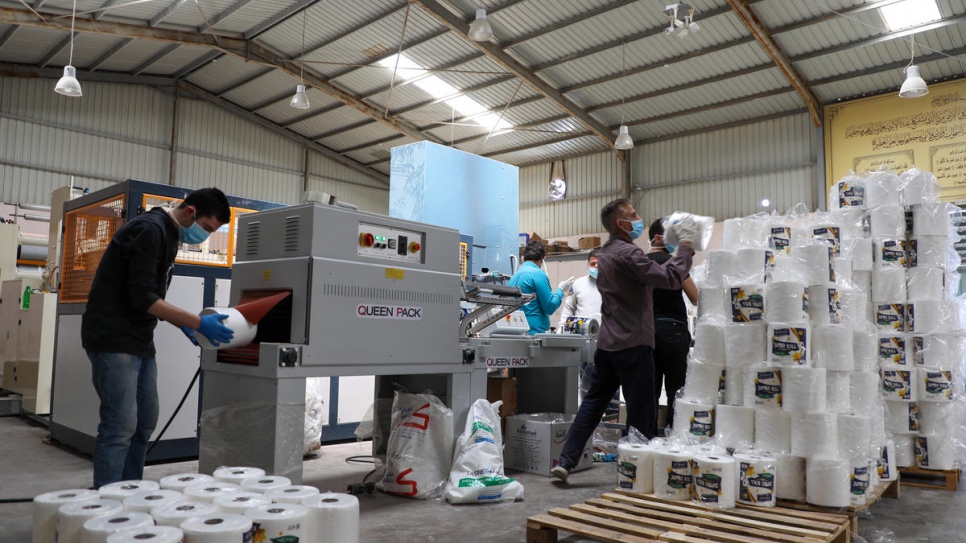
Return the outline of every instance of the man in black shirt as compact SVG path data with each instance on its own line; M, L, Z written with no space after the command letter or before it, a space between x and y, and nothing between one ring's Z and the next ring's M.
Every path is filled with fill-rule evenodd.
M174 209L154 208L127 222L116 232L103 256L93 280L82 322L82 344L92 364L92 380L100 400L98 433L95 441L94 460L94 488L118 481L142 479L147 446L158 419L157 371L153 333L159 319L177 326L194 342L193 331L197 330L215 345L232 340L233 332L220 322L227 315L208 315L200 317L167 303L164 299L171 277L179 243L198 244L230 220L230 207L226 197L219 189L209 188L192 192Z
M655 334L654 364L655 372L655 393L659 398L663 379L667 400L666 425L669 429L673 423L673 406L676 393L684 385L691 340L688 324L687 311L682 295L682 291L693 304L697 304L697 287L689 275L683 282L681 289L670 289L654 288L652 293ZM654 221L650 226L648 232L652 249L646 255L658 263L664 263L670 259L675 248L664 243L664 217Z

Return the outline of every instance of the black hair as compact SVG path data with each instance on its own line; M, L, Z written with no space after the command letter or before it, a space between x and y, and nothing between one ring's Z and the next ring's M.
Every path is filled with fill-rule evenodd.
M590 252L588 256L588 261L593 258L597 257L599 250L599 248L593 248Z
M607 232L614 234L618 233L615 221L618 217L621 211L621 207L625 205L630 205L629 200L625 198L618 198L604 205L601 211L600 217L602 224Z
M230 205L227 198L223 192L216 188L203 188L190 193L177 208L182 209L192 205L197 208L196 218L205 217L213 217L223 224L229 223L231 214Z
M538 262L545 258L546 252L544 244L539 241L531 241L524 247L524 261Z
M665 219L663 217L657 219L649 226L648 233L649 239L653 240L655 236L660 235L664 235L665 231L663 223Z

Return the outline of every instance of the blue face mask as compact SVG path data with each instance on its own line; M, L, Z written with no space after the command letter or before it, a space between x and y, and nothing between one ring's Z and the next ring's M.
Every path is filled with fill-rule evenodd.
M632 226L632 230L628 231L624 230L627 232L631 239L637 239L643 234L644 230L644 221L641 219L633 221L625 221L630 222Z
M183 243L190 245L197 245L202 243L207 240L210 234L196 221L189 227L180 226L180 238Z
M596 280L598 276L598 268L588 268L588 273L590 277Z
M670 244L665 244L664 246L665 250L669 252L670 253L674 253L675 249L676 249L676 245Z

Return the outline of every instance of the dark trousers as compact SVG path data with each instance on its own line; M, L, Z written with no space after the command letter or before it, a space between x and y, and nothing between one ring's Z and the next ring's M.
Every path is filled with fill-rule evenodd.
M691 336L686 323L668 319L660 319L655 321L655 347L654 351L655 385L655 398L659 398L662 382L667 398L666 426L671 429L673 422L673 406L676 393L685 385L687 362L691 341Z
M616 391L622 386L627 410L627 426L635 428L649 439L656 434L655 424L657 403L654 382L654 350L650 347L642 345L618 351L607 351L599 349L595 352L595 370L591 376L591 383L568 434L560 458L560 464L569 470L577 465L588 439L592 436Z

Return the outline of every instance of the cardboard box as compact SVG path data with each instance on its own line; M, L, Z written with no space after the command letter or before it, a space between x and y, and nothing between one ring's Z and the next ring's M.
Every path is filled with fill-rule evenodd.
M578 243L579 249L591 249L601 246L601 238L597 236L591 236L589 237L585 237L579 238Z
M501 419L501 426L505 433L506 422L506 418L516 414L517 410L517 382L516 378L508 377L502 377L492 378L487 379L487 400L491 403L498 401L503 401L499 411Z
M522 414L508 417L506 423L504 453L506 469L529 472L550 477L550 470L558 464L560 454L575 415L540 413L538 414ZM571 472L589 468L593 463L591 447L593 436L591 435L584 447L578 464Z

